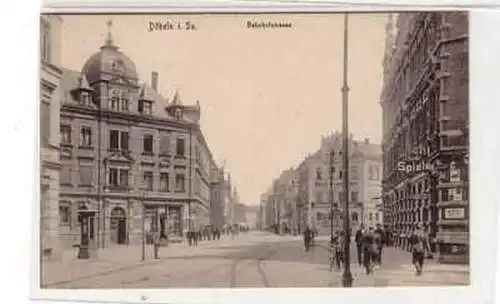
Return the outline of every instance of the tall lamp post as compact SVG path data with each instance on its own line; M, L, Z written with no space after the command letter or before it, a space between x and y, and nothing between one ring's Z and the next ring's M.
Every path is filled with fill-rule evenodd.
M344 172L343 176L344 208L345 215L344 216L344 232L346 239L344 243L344 253L345 265L342 282L344 287L352 287L353 277L350 268L350 227L349 204L349 151L348 144L349 146L348 125L348 93L349 89L348 84L347 70L348 64L348 14L344 13L344 49L343 76L342 97L343 119L343 156Z

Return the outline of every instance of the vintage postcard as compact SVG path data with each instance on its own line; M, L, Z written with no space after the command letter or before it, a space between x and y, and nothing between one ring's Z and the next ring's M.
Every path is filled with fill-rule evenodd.
M469 14L465 11L419 11L415 12L337 13L90 14L40 15L40 140L41 162L40 196L39 283L40 289L149 289L192 288L469 286Z

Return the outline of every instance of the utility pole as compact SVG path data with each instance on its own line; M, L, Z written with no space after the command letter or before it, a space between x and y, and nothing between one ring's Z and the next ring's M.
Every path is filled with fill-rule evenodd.
M344 202L344 232L345 236L344 249L344 265L345 265L342 282L343 282L343 287L352 287L353 277L350 268L350 243L351 239L350 232L349 196L349 148L348 119L348 92L349 90L348 83L348 15L346 12L344 15L344 46L343 79L342 93L343 123L343 156L344 172L343 176L344 178L343 182Z

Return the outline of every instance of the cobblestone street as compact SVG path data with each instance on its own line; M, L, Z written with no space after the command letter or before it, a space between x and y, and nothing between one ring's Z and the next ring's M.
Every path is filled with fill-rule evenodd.
M188 247L184 244L177 244L161 248L159 260L148 260L140 262L140 247L134 246L112 248L101 253L98 259L85 261L71 260L59 264L51 263L45 264L43 270L43 284L48 288L208 288L281 287L341 287L342 271L336 270L329 272L327 243L326 239L318 239L316 248L310 252L305 252L301 237L279 236L262 233L241 234L235 239L228 238L218 241L208 241L200 243L199 247ZM395 248L385 248L382 265L373 275L367 276L355 259L356 253L353 245L351 252L351 267L354 279L353 287L467 285L469 280L469 273L466 265L440 265L431 260L427 260L422 277L415 276L410 264L410 254Z

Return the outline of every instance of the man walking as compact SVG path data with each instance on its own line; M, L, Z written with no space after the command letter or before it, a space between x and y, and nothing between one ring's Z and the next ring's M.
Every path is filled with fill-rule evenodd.
M361 224L359 228L356 232L355 237L355 241L357 248L357 254L358 264L361 266L363 263L362 257L363 251L363 242L362 244L363 238L363 234L364 226L362 225Z
M385 243L385 234L383 230L382 229L380 224L377 224L377 228L375 230L375 238L377 249L377 259L376 261L378 265L381 265L382 255L383 247Z
M430 249L428 237L426 233L422 231L422 230L418 224L412 235L410 239L411 240L410 245L411 243L412 255L412 263L415 267L417 276L422 274L424 260L425 258L425 253Z

